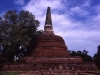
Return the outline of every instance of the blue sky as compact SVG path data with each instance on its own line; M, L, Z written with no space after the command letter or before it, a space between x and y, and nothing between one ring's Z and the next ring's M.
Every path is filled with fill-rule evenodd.
M49 5L51 8L52 13L52 17L53 27L55 34L62 36L64 38L65 42L68 47L69 50L85 50L89 51L89 55L93 56L97 51L97 46L100 45L100 0L0 0L0 16L2 16L7 10L11 9L15 9L19 11L20 10L27 10L33 13L40 22L41 23L39 29L43 29L44 23L45 25L46 10Z

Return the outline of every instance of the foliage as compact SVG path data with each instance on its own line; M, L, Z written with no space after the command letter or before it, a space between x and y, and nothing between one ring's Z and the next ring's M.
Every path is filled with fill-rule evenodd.
M94 54L93 59L94 57L94 62L95 62L99 70L100 68L100 44L97 48L97 52L98 53Z
M82 57L83 62L92 62L93 60L91 56L89 54L88 56L88 51L85 50L81 51L80 50L76 51L70 51L69 49L70 56L74 57L72 56L78 56Z
M35 36L41 32L41 33L43 32L39 31L37 33L37 29L39 26L39 21L37 20L35 20L35 15L31 15L33 14L28 11L25 11L23 10L19 12L18 12L15 10L9 10L2 16L4 17L0 17L0 46L3 47L2 54L2 56L8 60L8 61L12 62L15 55L18 56L23 56L23 55L25 56L27 52L31 42Z

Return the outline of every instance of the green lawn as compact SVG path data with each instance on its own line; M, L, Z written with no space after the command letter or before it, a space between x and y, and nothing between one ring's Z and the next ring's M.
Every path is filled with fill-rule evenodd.
M0 71L0 74L5 75L16 75L21 74L26 72L10 72Z

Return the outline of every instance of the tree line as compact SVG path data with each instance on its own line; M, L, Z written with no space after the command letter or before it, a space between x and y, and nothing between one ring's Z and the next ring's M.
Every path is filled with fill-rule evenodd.
M93 62L93 60L91 56L89 54L88 56L88 51L84 50L82 51L78 50L78 51L73 50L69 50L69 52L71 57L76 56L80 56L82 58L83 62Z
M76 56L80 56L82 58L83 62L88 63L88 62L92 62L96 64L99 70L100 68L100 44L97 48L97 52L96 55L95 53L93 57L88 54L88 51L84 50L82 51L78 50L78 51L73 50L69 50L69 53L71 57Z

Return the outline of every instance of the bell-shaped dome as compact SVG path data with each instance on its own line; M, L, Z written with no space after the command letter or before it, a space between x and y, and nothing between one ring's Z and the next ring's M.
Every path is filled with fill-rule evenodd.
M37 37L37 44L35 49L32 54L32 56L37 57L69 57L69 55L67 47L65 44L65 43L62 37L57 35L52 35L54 34L48 35L42 34L38 36Z

